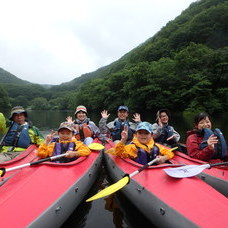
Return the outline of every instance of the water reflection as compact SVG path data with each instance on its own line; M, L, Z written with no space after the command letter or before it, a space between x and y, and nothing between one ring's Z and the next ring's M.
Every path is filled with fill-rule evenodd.
M57 129L60 123L66 120L66 116L70 116L74 117L74 111L30 111L28 112L30 120L34 123L33 124L36 126L42 131L46 133L52 129ZM185 143L186 139L186 131L193 129L193 115L183 116L181 112L176 112L171 114L170 125L174 126L175 130L180 133L181 137L180 142ZM213 128L220 128L224 135L227 140L228 138L228 134L227 115L228 113L222 113L213 117L212 118L213 124ZM155 119L155 113L147 113L141 115L141 118L144 122L145 120L149 122L154 123ZM100 118L100 113L91 113L89 115L90 119L98 125ZM112 114L109 118L110 121L115 118L115 114Z
M123 228L154 227L132 204L120 191L107 197L103 198L87 203L84 201L101 190L107 187L112 183L108 177L104 166L102 166L99 177L92 188L83 201L75 210L65 223L63 224L61 228L91 228L96 227Z

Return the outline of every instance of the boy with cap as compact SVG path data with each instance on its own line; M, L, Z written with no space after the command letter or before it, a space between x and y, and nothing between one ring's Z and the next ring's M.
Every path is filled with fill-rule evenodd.
M39 146L44 140L43 136L40 134L39 129L32 125L31 121L27 121L28 114L22 106L16 106L12 108L10 118L9 116L9 121L5 119L4 115L0 112L0 129L1 133L5 134L2 139L0 145L0 162L2 162L10 160L21 154L30 144L35 144Z
M132 140L136 127L141 120L140 118L140 114L136 113L133 115L135 123L129 121L128 118L129 114L129 110L127 106L122 105L118 107L117 114L117 118L113 121L112 121L107 124L107 120L110 115L107 110L103 110L101 113L102 118L100 119L99 123L99 127L101 131L101 133L103 137L103 141L105 141L110 140L110 136L114 142L115 144L119 142L121 138L121 132L123 131L124 127L124 126L128 126L128 137L127 141L129 142Z
M90 120L87 116L87 110L85 106L81 105L80 105L76 108L75 115L76 118L73 122L72 117L67 117L66 119L69 123L73 123L74 125L75 131L75 135L76 139L84 142L87 146L93 142L94 138L98 137L100 133L100 131L98 127L96 126L94 122Z
M86 145L74 138L74 127L72 123L66 122L62 122L64 123L61 123L58 129L58 138L54 140L54 136L56 132L52 132L51 134L47 135L44 143L40 145L37 152L37 156L42 158L46 158L46 157L58 155L64 153L69 153L65 156L67 157L62 158L54 162L62 163L69 162L75 160L76 160L77 157L82 156L88 156L91 152L89 148Z
M165 162L170 159L174 156L174 155L175 154L165 147L161 145L155 144L155 143L152 136L152 126L150 123L146 122L142 122L140 123L139 123L136 129L136 134L131 143L127 145L125 145L127 141L128 135L127 127L122 131L121 136L121 140L116 146L113 154L120 156L124 158L130 158L135 161L143 165L147 164L150 161L158 157L158 161L156 163L160 164Z

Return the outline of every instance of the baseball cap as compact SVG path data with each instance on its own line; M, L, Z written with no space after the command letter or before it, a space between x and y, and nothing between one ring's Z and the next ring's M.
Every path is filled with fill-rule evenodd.
M118 111L123 110L127 111L128 113L129 111L129 110L127 106L119 106L118 109Z
M67 129L73 132L74 132L74 128L72 124L73 123L66 122L62 122L59 127L58 130L58 131L62 129Z
M149 132L150 133L152 133L152 125L148 122L140 122L136 128L136 131L141 130L145 130Z

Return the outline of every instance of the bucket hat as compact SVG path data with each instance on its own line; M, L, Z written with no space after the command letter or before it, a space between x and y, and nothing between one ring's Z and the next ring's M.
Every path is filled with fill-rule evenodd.
M77 106L75 113L75 116L78 112L82 111L87 114L87 110L85 106L81 105Z
M27 117L27 113L23 107L21 106L16 106L11 109L11 113L9 119L9 120L13 120L13 115L16 114L24 113L25 115L25 117Z

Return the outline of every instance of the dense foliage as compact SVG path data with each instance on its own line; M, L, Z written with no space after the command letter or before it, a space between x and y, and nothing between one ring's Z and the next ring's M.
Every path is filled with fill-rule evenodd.
M202 0L191 4L190 7L174 20L170 22L154 36L115 62L94 72L83 75L70 82L55 86L48 89L38 85L4 85L11 98L11 103L16 104L15 100L25 103L35 109L71 109L79 104L83 104L95 111L99 111L104 108L111 111L116 110L117 105L124 104L130 106L132 111L137 111L142 113L149 110L156 110L163 107L167 107L171 110L188 111L203 109L211 113L215 112L228 110L228 0Z

